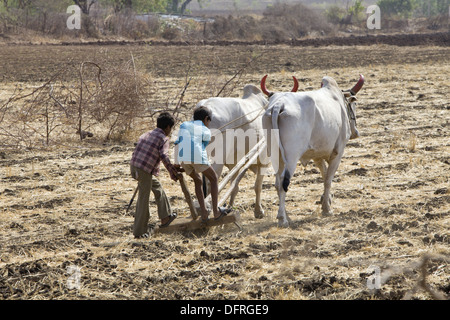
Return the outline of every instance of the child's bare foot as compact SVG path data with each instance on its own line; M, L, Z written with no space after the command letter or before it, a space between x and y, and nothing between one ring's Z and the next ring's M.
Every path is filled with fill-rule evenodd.
M159 227L163 228L169 226L172 221L177 217L177 214L175 213L165 218L161 219L161 226Z

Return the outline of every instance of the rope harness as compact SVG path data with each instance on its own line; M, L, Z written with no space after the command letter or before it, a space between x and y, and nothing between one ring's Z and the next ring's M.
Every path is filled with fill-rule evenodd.
M343 92L344 101L346 105L347 111L347 115L349 119L350 120L354 120L355 122L355 127L356 125L356 116L351 106L351 101L350 103L349 99L353 98L357 99L356 98L354 94L350 92L351 95L348 97L347 98Z
M261 113L265 111L268 105L268 103L262 107L249 112L235 119L216 129L219 131L215 133L212 137L224 132L225 130L224 128L237 121L249 115L258 111L259 111L257 115L254 118L243 123L231 128L226 128L229 129L237 129L253 122L261 115Z
M219 130L211 137L213 137L224 132L225 130L224 128L237 121L249 115L258 111L258 113L254 118L236 126L231 128L226 128L229 129L237 129L253 122L260 116L262 112L266 111L267 107L268 107L269 103L268 103L263 106L262 107L249 112L235 119L234 119L218 128L215 130ZM346 105L347 111L347 115L349 119L355 121L355 126L356 124L356 116L351 106L351 101L350 103L349 99L354 98L356 99L355 95L351 92L349 93L352 94L348 97L345 96L344 91L343 94L344 101Z

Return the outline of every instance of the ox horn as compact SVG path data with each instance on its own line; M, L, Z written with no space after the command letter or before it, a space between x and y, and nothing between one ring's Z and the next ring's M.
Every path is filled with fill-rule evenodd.
M261 80L260 86L262 91L264 91L262 92L268 96L270 96L273 94L267 90L266 85L266 80L268 75L265 75Z
M293 76L294 84L294 86L292 90L290 91L293 92L297 92L299 87L299 85L298 81L295 76Z
M273 93L268 91L266 87L266 80L268 75L265 75L261 80L260 87L261 85L261 91L262 89L263 93L270 97ZM299 85L298 81L295 76L293 76L294 84L294 86L291 92L297 92L299 87Z
M365 80L363 75L361 74L360 73L360 78L356 85L351 89L350 90L350 91L352 95L356 95L362 87L364 83Z

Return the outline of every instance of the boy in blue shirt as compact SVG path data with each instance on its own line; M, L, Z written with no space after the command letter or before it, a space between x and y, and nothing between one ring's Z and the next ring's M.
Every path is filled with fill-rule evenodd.
M191 177L195 184L195 193L199 203L201 211L202 222L206 222L208 218L208 213L205 205L204 196L202 188L203 183L199 173L202 173L210 181L212 206L215 220L219 220L227 213L225 208L218 208L218 178L208 159L206 148L211 139L211 132L208 127L211 121L211 113L206 107L199 107L194 112L193 117L193 121L188 121L181 124L179 131L178 138L174 143L179 146L178 158L187 175Z

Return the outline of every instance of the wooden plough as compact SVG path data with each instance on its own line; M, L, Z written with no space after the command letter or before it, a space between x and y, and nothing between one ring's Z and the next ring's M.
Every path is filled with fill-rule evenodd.
M215 220L211 218L204 224L199 217L190 193L186 185L183 174L181 174L179 180L182 191L184 195L192 217L180 217L176 219L167 227L162 228L158 227L154 229L154 233L168 233L186 231L190 231L222 225L230 223L234 223L241 231L242 229L239 213L230 213L219 220ZM266 145L265 139L261 139L237 164L226 176L219 184L218 188L220 193L225 187L227 183L234 179L230 186L222 197L218 201L218 206L222 206L225 202L251 165L257 161L257 157L261 154ZM204 201L207 202L210 198L210 194Z

